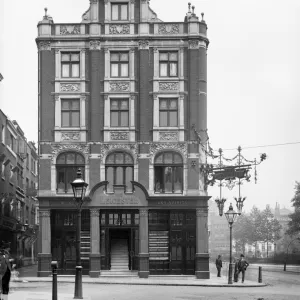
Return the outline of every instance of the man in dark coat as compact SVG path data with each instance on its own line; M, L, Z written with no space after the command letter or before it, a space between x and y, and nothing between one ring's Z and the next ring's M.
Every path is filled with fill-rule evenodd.
M10 259L9 250L10 252L10 243L7 243L2 241L2 244L0 248L0 278L2 282L1 286L2 294L4 295L8 295L9 291L9 286L12 268L11 263L12 259Z
M218 258L216 260L216 266L218 273L217 272L217 277L221 277L221 272L222 264L221 255L218 255Z
M244 283L245 276L245 272L247 268L249 265L249 264L245 259L243 254L241 254L240 257L238 264L238 270L237 279L238 281L238 276L241 271L242 273L242 283Z

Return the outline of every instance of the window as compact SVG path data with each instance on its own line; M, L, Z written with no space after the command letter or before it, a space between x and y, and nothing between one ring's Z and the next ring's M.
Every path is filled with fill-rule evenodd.
M8 145L11 149L12 150L14 151L15 139L13 135L11 134L10 134L8 142Z
M129 103L128 99L111 99L111 103L110 114L111 112L110 119L110 126L113 127L128 127L129 125Z
M113 192L113 185L125 185L127 191L132 191L132 187L131 182L134 178L133 173L133 161L132 157L128 154L121 152L116 152L109 155L106 159L106 179L109 183L107 187L108 192Z
M111 6L111 17L112 21L128 20L128 4L126 3L112 3Z
M155 158L155 163L154 167L155 177L154 187L155 193L182 193L183 189L183 162L181 157L179 154L171 152L164 152Z
M174 77L178 76L178 52L160 52L159 57L160 77Z
M176 99L160 99L159 106L159 123L160 127L173 127L178 126L178 100Z
M79 53L62 53L61 56L61 61L62 77L65 77L78 78L80 73L80 57Z
M26 153L26 166L28 170L29 168L29 155L30 154Z
M72 193L72 188L70 182L71 182L76 178L76 174L79 168L80 168L84 179L84 157L78 153L68 152L69 153L64 153L59 155L56 162L57 176L57 192L60 193Z
M111 52L110 58L111 64L111 77L128 77L129 75L129 56L128 52Z
M2 125L2 128L1 133L2 131L1 139L2 143L6 144L5 143L5 125Z
M63 127L79 127L80 125L80 104L79 100L75 100L71 99L73 100L62 100L61 109L62 128Z

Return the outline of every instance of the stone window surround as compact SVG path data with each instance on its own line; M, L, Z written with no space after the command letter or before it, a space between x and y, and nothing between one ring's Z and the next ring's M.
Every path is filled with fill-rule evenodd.
M134 22L134 5L136 4L129 0L109 0L105 2L105 23L109 22L116 23L125 23ZM112 21L111 18L111 3L127 3L128 5L128 20L119 20L121 21L116 20Z

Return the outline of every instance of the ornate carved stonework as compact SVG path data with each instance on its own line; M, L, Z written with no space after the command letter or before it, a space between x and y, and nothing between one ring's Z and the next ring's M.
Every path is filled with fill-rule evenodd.
M99 210L92 209L91 211L90 209L90 213L91 217L95 217L98 218L99 216Z
M81 152L86 155L90 154L89 153L90 146L86 144L53 144L51 145L52 151L51 151L53 155L54 156L63 151L71 151L73 150Z
M158 24L158 34L178 34L179 32L179 24Z
M196 211L196 216L199 217L207 217L208 213L208 208L197 208Z
M159 90L166 91L172 91L179 90L179 82L159 82Z
M130 26L128 24L124 25L120 25L122 24L118 25L110 25L109 28L109 33L112 34L130 34Z
M61 140L64 141L76 141L80 140L80 132L62 132Z
M69 84L63 84L63 82L60 86L60 91L63 92L79 92L80 90L80 84L75 83Z
M94 40L96 41L90 41L90 50L100 50L101 46L100 41L98 40Z
M139 212L139 216L142 217L148 217L148 209L140 209Z
M159 132L159 140L162 141L177 141L179 140L178 133L179 132L173 131L168 131L166 132Z
M130 86L129 82L110 82L110 91L117 92L126 92L130 91Z
M139 43L139 49L149 49L149 41L147 40L140 40Z
M172 143L172 142L167 143L169 142L162 143L164 142L156 142L158 143L153 142L155 143L150 143L149 155L148 156L150 160L160 151L169 150L174 150L179 152L182 154L183 158L185 158L187 154L187 143L183 142Z
M46 51L50 51L51 49L51 42L49 41L41 41L38 46L39 50L44 51L42 50Z
M80 25L61 25L60 28L60 35L77 35L81 34L80 29Z
M50 217L51 215L51 214L50 210L40 210L39 213L40 217L43 218Z
M136 144L125 144L121 143L119 144L113 143L115 144L102 144L100 147L100 158L101 160L110 152L114 150L118 150L120 151L125 150L130 151L135 161L137 160L138 150L138 145Z
M188 41L189 45L189 49L199 49L199 41L197 40L190 40Z
M131 0L131 3L134 4L135 2L135 0Z
M96 3L94 4L98 3L98 0L90 0L91 2L92 3Z
M110 135L110 139L113 140L129 140L129 132L124 132L120 131L122 132L111 132Z

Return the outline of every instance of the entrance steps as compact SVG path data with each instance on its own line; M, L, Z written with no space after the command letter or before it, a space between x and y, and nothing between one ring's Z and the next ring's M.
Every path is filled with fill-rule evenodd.
M138 277L138 272L136 271L131 271L127 269L125 270L101 270L101 277Z
M120 272L122 273L120 274L114 274L117 275L125 275L121 272L125 271L130 272L128 269L129 264L128 251L128 243L127 239L112 239L111 242L111 272Z

